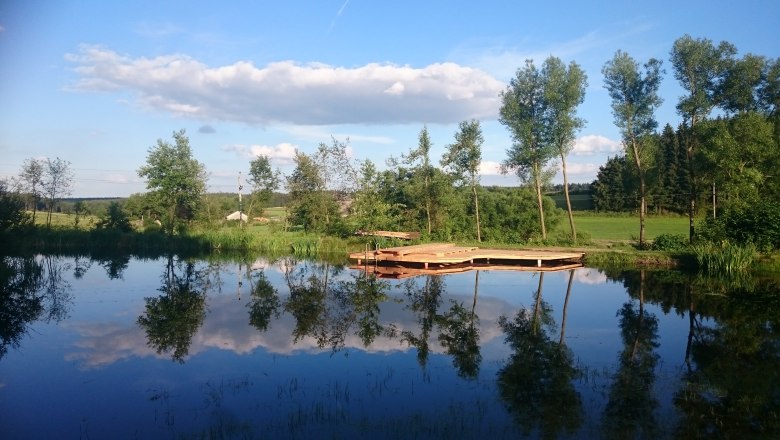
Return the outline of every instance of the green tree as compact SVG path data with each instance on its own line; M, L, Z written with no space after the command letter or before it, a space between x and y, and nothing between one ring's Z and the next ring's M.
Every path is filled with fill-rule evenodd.
M8 181L4 179L0 179L0 231L3 231L16 228L25 224L29 221L28 215L25 211L24 203L20 195L17 193L10 191Z
M507 157L502 164L502 168L505 172L514 171L523 183L530 182L536 192L540 228L543 240L547 235L546 231L542 189L544 184L551 178L553 173L545 168L547 164L556 154L555 146L552 144L547 116L550 103L545 98L546 80L543 73L537 69L532 60L527 60L524 68L517 70L516 75L501 95L502 103L499 121L508 128L512 136L513 144L507 152Z
M675 41L670 56L675 77L688 95L681 96L676 107L678 112L683 118L683 124L691 131L685 131L684 144L686 149L690 191L688 201L689 227L689 238L693 242L695 234L695 219L698 189L695 157L699 142L694 134L698 123L706 119L716 105L716 95L725 71L736 51L735 46L723 41L717 47L709 39L695 39L687 34Z
M592 183L594 204L596 211L609 212L615 212L624 211L635 207L635 199L636 187L634 175L631 171L628 161L625 155L617 155L619 156L609 157L606 163L599 168L596 181Z
M129 232L133 230L129 219L122 206L119 202L113 201L109 205L105 215L103 215L96 225L97 229L104 229L117 230L123 232Z
M654 155L653 149L657 146L652 135L657 126L654 114L656 108L662 103L662 99L658 94L662 73L660 60L650 59L644 66L644 75L640 70L639 64L626 53L619 50L612 59L605 64L602 70L605 78L605 86L610 95L615 124L621 131L623 146L626 152L633 160L639 179L640 207L640 245L645 245L646 184L646 176Z
M51 226L52 213L56 204L61 198L70 194L73 182L73 173L70 167L70 162L57 157L53 160L47 158L44 167L44 175L42 185L47 205L47 226Z
M403 157L404 163L413 167L413 180L417 202L423 204L427 228L427 233L430 235L432 231L432 215L434 199L431 189L434 170L430 158L430 150L432 145L427 128L425 125L418 135L418 145L416 149L412 149L408 155Z
M172 235L177 228L183 229L189 221L193 219L199 210L206 187L207 176L204 165L196 160L193 156L188 138L183 129L173 133L174 145L158 138L157 145L149 149L146 164L138 170L138 175L147 179L147 189L151 191L155 205L162 215L163 225L168 234Z
M19 180L21 183L21 191L28 194L30 198L33 213L32 218L34 224L39 201L43 194L44 168L44 161L31 158L25 160L22 166L22 170L19 176Z
M587 76L577 63L571 62L567 68L559 58L551 57L544 61L542 75L546 80L544 95L545 100L549 103L549 110L547 114L547 121L550 130L551 140L560 157L564 191L572 236L572 239L576 241L576 232L569 193L569 189L566 164L566 158L573 147L576 134L584 125L585 121L576 115L576 109L583 102L587 85Z
M478 192L479 184L479 168L481 161L481 151L484 140L480 123L476 120L462 121L459 126L459 130L455 134L455 143L448 145L447 150L441 162L443 166L450 169L456 182L469 186L473 195L477 240L482 242L480 221Z
M249 217L253 216L253 208L256 202L259 206L259 210L258 215L262 215L264 209L276 190L280 187L280 171L272 169L269 158L264 155L259 155L250 162L250 168L248 181L252 186L252 190L249 208L248 209Z
M312 157L297 151L294 159L295 165L294 171L286 179L286 184L290 199L288 207L288 215L293 225L301 225L305 231L328 231L332 229L332 224L338 216L338 206L330 193L326 191L325 182L321 168Z
M359 189L354 195L353 202L350 209L355 229L369 231L391 229L397 226L397 217L394 213L393 207L389 201L382 197L380 190L382 182L381 174L377 172L376 167L370 160L365 160L360 167Z

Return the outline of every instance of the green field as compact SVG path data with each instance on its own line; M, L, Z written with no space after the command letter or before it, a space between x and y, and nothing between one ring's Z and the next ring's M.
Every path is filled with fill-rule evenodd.
M639 216L592 214L579 214L575 212L575 226L578 233L588 234L592 240L626 241L631 240L637 240L639 235ZM689 228L689 221L687 217L679 216L647 216L645 228L646 238L651 240L662 234L674 234L688 236ZM568 217L565 217L552 233L556 234L560 232L569 233Z

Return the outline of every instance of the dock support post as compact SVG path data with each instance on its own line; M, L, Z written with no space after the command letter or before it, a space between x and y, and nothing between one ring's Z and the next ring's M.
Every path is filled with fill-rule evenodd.
M543 260L539 259L537 261L537 267L541 267L542 263L542 261Z

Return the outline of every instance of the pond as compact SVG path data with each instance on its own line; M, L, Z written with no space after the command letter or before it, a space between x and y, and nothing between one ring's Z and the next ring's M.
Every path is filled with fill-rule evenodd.
M777 279L745 277L723 281L675 271L603 271L587 268L546 273L484 270L443 276L383 279L345 265L290 258L207 259L59 256L3 257L0 272L0 439L84 438L586 438L779 438L780 432L780 302Z

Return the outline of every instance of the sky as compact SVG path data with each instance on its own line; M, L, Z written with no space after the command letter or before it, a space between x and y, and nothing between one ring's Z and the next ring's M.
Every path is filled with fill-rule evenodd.
M426 126L433 144L431 156L437 164L462 120L479 119L484 135L481 172L482 185L519 185L517 176L501 175L498 168L513 140L498 119L500 94L528 58L538 66L550 55L580 65L588 75L588 88L577 115L587 120L567 161L570 182L592 182L600 166L622 149L601 74L602 66L620 49L641 62L658 57L666 71L660 92L664 102L655 114L660 126L681 122L674 108L683 92L674 77L668 56L674 41L684 35L734 43L740 56L749 53L775 58L780 57L780 2L775 0L713 1L582 1L532 2L521 0L467 2L447 1L290 0L286 1L78 1L0 0L0 179L18 175L25 159L61 158L70 162L74 174L73 197L122 197L146 191L145 181L136 174L159 139L172 143L172 132L185 129L195 158L204 164L209 174L208 192L236 192L240 173L246 177L251 159L263 153L285 174L292 172L294 152L313 153L320 143L347 142L354 161L369 159L384 170L387 158L401 156L417 146L419 132Z

